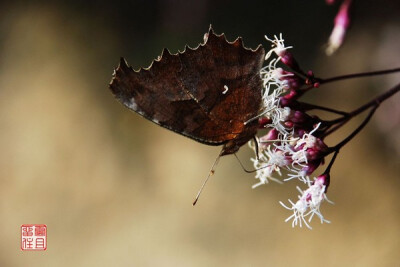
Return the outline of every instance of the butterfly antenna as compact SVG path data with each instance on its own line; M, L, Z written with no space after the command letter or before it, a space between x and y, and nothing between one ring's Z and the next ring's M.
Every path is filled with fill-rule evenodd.
M247 173L252 173L258 170L247 170L242 163L238 157L236 153L234 153L234 155L238 161L243 170Z
M247 170L241 162L236 153L234 153L235 156L242 168L246 173L253 173L263 169L266 168L270 167L270 165L267 165L257 169L251 170ZM275 181L282 184L282 182L281 181L274 178L273 177L274 181Z
M204 181L201 187L198 192L194 201L192 204L194 206L195 206L205 186L209 179L215 172L215 168L218 163L221 156L222 150L221 152L217 157L214 162L207 177Z
M259 160L259 152L258 141L256 137L257 136L253 136L253 138L255 145L255 149L256 159Z

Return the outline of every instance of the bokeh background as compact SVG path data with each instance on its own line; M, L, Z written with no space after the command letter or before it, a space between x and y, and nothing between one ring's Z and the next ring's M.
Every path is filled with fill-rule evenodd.
M245 174L233 156L222 158L215 175L208 184L197 206L192 208L191 203L220 148L205 146L156 126L128 110L115 101L107 86L121 55L135 68L149 65L165 46L175 53L186 45L197 46L211 22L217 33L225 32L229 40L242 35L247 46L254 47L260 43L269 46L262 36L283 33L286 43L294 46L293 53L304 68L311 69L320 77L398 67L400 63L400 1L356 1L353 16L353 24L343 47L332 57L325 56L322 48L328 38L338 6L327 6L322 0L304 1L238 1L218 0L188 1L168 0L150 1L131 1L7 1L0 4L0 266L347 266L399 266L400 237L399 164L399 95L384 103L366 129L341 151L332 171L332 179L328 196L335 204L323 204L322 213L333 223L321 225L316 219L312 224L313 230L293 228L283 220L291 214L279 205L278 200L296 199L295 181L284 185L270 184L253 190L250 186L256 182L252 174ZM350 111L379 93L397 84L400 79L399 74L342 82L323 87L307 97L308 101ZM24 252L20 250L20 224L40 223L48 225L48 249L44 252ZM333 146L349 133L362 120L362 116L326 141ZM251 149L243 147L238 156L250 167Z

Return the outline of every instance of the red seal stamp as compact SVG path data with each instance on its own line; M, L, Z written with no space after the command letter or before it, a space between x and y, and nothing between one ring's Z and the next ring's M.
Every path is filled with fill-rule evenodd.
M43 224L24 224L22 225L21 226L21 250L26 251L24 250L42 251L47 249L47 226Z

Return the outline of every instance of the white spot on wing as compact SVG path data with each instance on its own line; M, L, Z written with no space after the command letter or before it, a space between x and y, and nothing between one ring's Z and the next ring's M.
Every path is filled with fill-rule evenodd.
M226 94L227 93L229 89L227 85L224 85L224 92L223 90L222 94Z
M136 103L134 98L131 98L130 101L128 101L124 102L125 105L132 110L143 116L144 116L144 112L141 110L140 109Z
M130 98L132 99L130 101L126 103L129 108L136 111L138 110L138 107L136 103L134 98Z

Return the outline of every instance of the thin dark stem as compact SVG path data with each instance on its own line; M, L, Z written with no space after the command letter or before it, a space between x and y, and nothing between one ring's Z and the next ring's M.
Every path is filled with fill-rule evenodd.
M326 121L324 122L330 126L340 123L340 124L345 123L351 119L350 115L346 115L348 116L344 116L334 120L328 121Z
M323 137L325 137L331 134L343 126L347 121L348 120L344 121L343 121L336 125L332 128L328 130L324 133Z
M329 126L336 125L334 124L339 124L327 132L326 132L324 136L326 136L330 134L342 126L346 123L353 117L361 113L367 109L373 106L377 106L378 105L395 94L400 91L400 83L394 87L382 94L370 101L360 107L356 109L344 116L334 120L328 121L325 123Z
M336 150L329 164L324 172L324 174L329 174L332 166L333 166L333 164L335 161L338 154L340 150L339 148L338 150Z
M308 85L308 86L299 90L302 94L303 94L312 89L315 88L314 85Z
M329 112L346 116L350 113L341 111L326 107L312 104L302 102L301 105L305 108L309 110L314 109L322 110L325 111Z
M368 115L364 120L357 128L356 130L355 130L347 137L341 142L335 146L334 146L332 150L334 151L338 151L346 144L356 136L367 124L376 110L379 106L380 103L378 101L375 106L375 107L372 108Z
M381 103L396 93L400 91L400 83L394 87L382 94L377 97L369 102L365 104L359 108L349 113L350 118L351 117L355 116L364 111L370 107L376 105L377 103Z
M324 84L340 80L350 79L354 78L367 77L381 75L393 73L398 72L400 72L400 68L393 68L395 69L390 69L386 70L369 72L362 73L358 73L345 75L338 76L325 79L319 79L321 78L316 79L320 84Z

